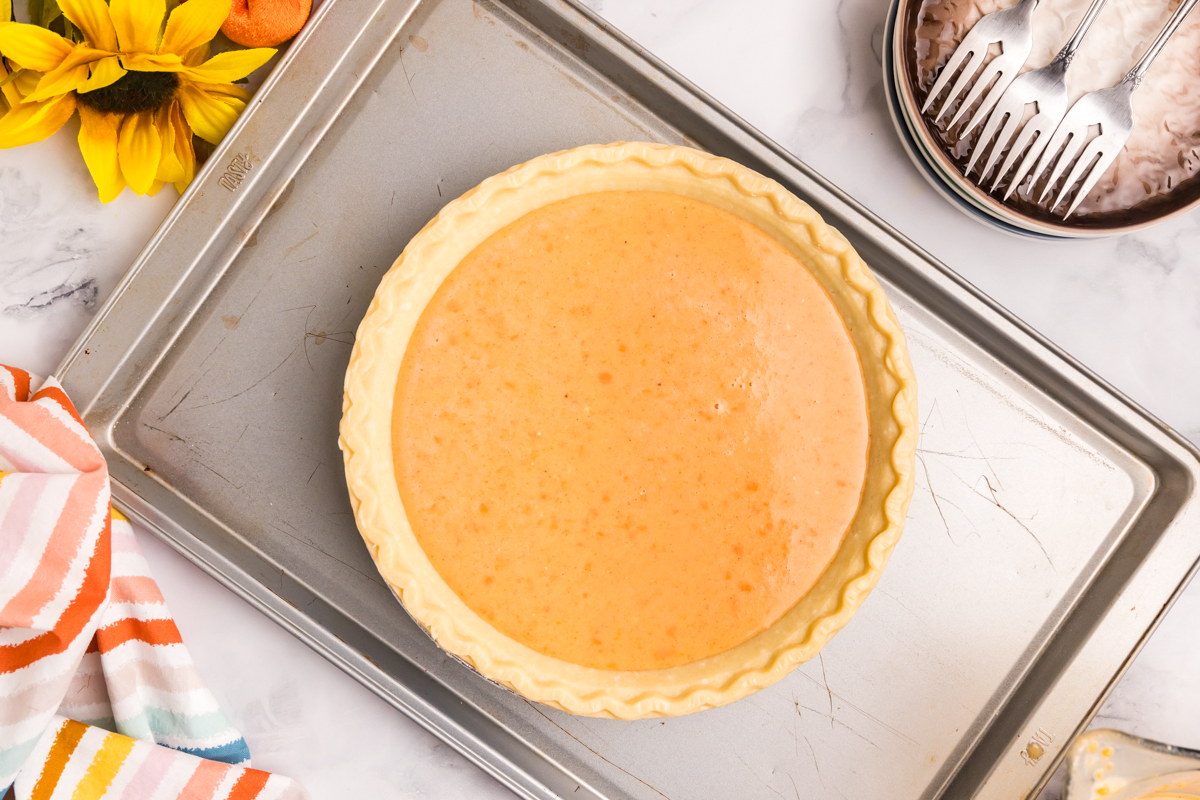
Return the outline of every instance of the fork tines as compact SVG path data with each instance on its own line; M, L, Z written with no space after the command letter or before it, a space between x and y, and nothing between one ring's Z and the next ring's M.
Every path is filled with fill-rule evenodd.
M970 131L985 117L1015 77L1032 49L1031 15L1040 0L1022 0L1016 5L984 16L969 31L941 71L925 100L921 112L926 113L957 73L957 79L934 115L934 123L939 122L956 100L966 94L947 126L951 129L987 90L986 95L960 136ZM992 44L1000 45L1001 53L987 62L989 50Z
M1116 86L1087 94L1074 104L1054 133L1034 168L1035 180L1053 165L1037 198L1039 205L1043 202L1070 166L1071 170L1048 209L1052 211L1060 206L1074 186L1079 183L1075 196L1065 214L1064 219L1070 216L1121 151L1132 129L1132 113L1130 98L1136 86L1127 80ZM1100 133L1089 140L1088 136L1093 125L1099 125Z
M980 184L1007 149L1007 155L994 177L989 191L996 190L1023 152L1025 157L1016 171L1005 195L1006 199L1026 175L1043 150L1067 106L1067 96L1063 79L1068 64L1057 59L1046 66L1018 76L999 100L971 154L966 174L970 175L971 167L980 156L1003 120L1004 126L992 147L990 156L980 173ZM1026 107L1035 103L1036 113L1028 122L1024 122Z

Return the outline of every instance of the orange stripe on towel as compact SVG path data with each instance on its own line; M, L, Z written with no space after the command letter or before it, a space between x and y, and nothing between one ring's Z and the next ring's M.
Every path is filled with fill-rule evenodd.
M16 368L0 365L0 367L6 370L12 378L15 391L15 402L24 402L28 400L31 379L28 372Z
M11 672L24 668L44 657L64 652L81 633L105 599L110 580L111 544L108 518L105 526L85 573L81 588L52 630L18 644L0 646L0 674Z
M270 777L270 773L254 769L248 769L240 776L230 791L227 800L252 800L257 797L265 786Z
M63 391L57 387L53 386L48 386L40 389L33 395L32 402L35 402L44 398L52 400L62 407L68 414L86 430L82 419L75 409L72 403Z
M106 477L103 472L80 474L71 486L42 557L30 579L19 592L3 609L4 616L13 627L30 628L35 616L58 594L92 522L97 504L96 500L106 489Z
M172 619L164 619L142 620L125 618L97 630L96 639L101 653L107 653L129 640L137 640L153 645L177 644L183 642L177 627Z

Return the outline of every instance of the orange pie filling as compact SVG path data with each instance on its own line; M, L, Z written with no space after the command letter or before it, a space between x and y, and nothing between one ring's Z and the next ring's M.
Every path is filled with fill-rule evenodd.
M449 274L421 316L403 358L395 396L392 431L396 481L412 529L433 566L464 603L505 635L541 653L580 665L609 670L653 670L683 665L729 650L768 628L808 592L831 561L858 508L867 464L869 430L862 369L842 318L811 272L770 235L734 214L684 196L648 191L607 191L577 196L536 209L486 239Z

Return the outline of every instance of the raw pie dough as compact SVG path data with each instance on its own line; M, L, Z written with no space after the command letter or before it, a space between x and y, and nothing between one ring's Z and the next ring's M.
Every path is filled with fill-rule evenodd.
M544 156L491 179L445 208L410 244L384 279L359 333L348 370L341 443L358 524L386 581L442 647L531 699L577 713L625 718L680 714L727 703L773 682L814 654L846 622L875 582L899 534L911 493L915 442L915 388L901 332L879 287L846 241L779 185L726 160L681 147L623 143Z

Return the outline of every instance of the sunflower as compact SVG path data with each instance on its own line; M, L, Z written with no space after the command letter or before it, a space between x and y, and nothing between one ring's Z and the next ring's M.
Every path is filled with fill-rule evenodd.
M264 64L276 51L269 48L230 51L208 58L209 43L230 11L230 0L188 0L166 16L165 0L57 0L63 16L80 31L83 42L75 42L39 25L0 21L0 54L16 69L11 72L0 62L0 92L8 109L0 121L0 149L38 142L52 135L78 111L81 122L78 144L103 202L110 202L128 185L138 195L155 194L164 183L173 183L181 192L194 177L196 161L192 135L216 145L232 125L251 95L233 83Z

